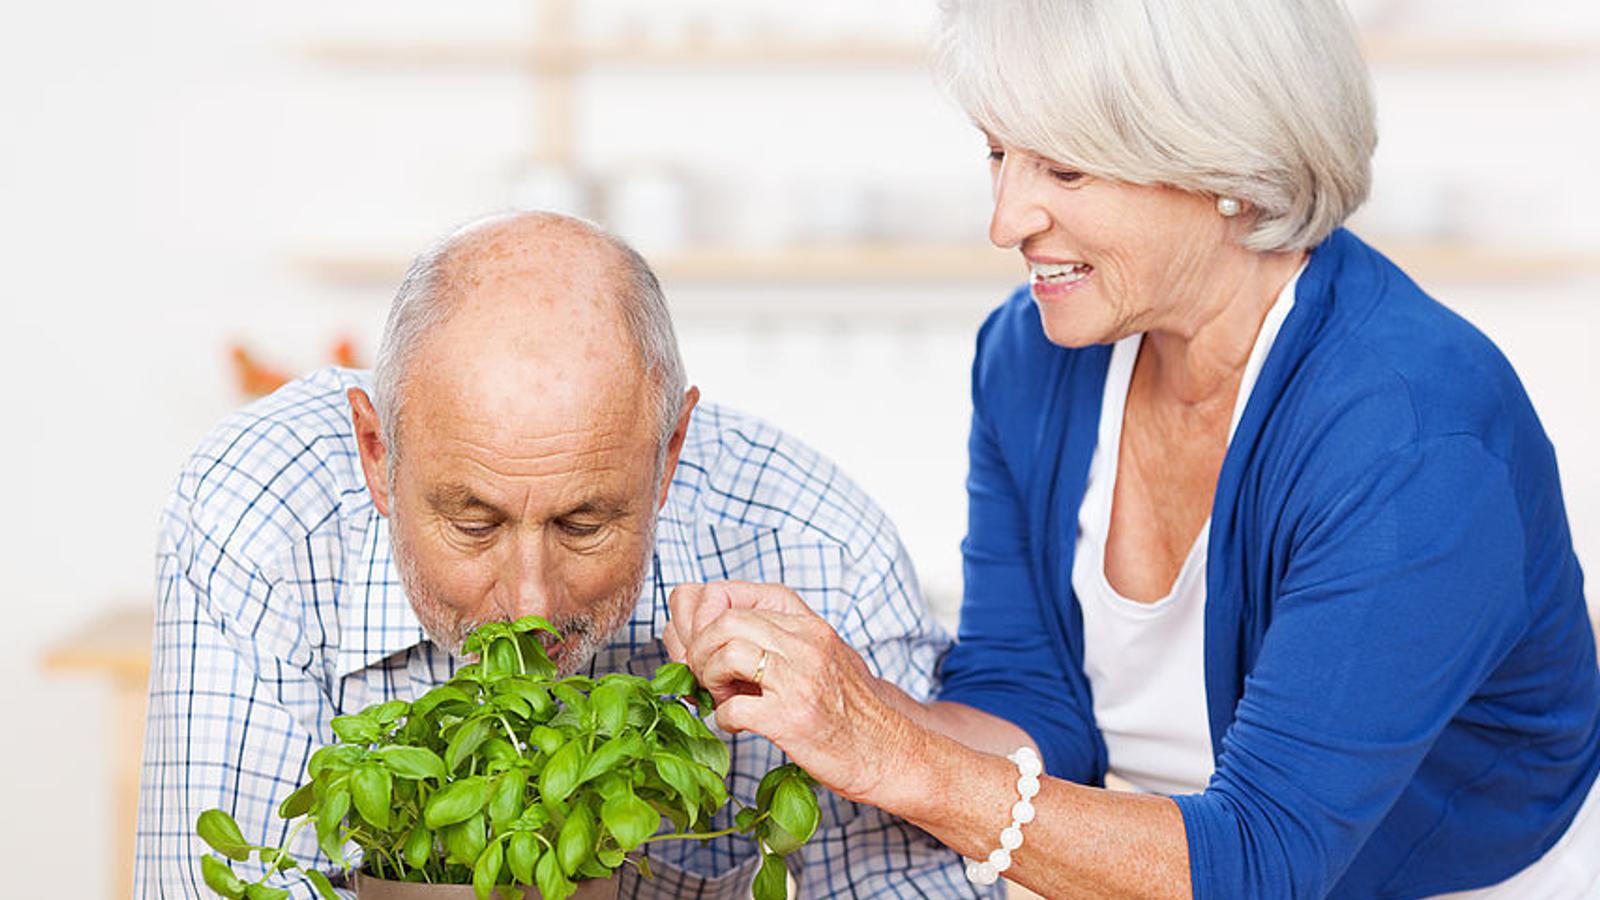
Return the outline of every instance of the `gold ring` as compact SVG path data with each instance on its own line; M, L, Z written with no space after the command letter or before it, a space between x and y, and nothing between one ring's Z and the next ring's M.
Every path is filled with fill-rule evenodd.
M752 683L759 687L762 683L765 674L768 655L767 649L762 648L758 662L751 679Z

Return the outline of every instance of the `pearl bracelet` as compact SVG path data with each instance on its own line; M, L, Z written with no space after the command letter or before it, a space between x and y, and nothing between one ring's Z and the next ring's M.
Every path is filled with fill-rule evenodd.
M1036 812L1031 801L1040 791L1039 777L1043 771L1042 761L1034 750L1024 745L1006 757L1017 766L1019 774L1017 785L1020 798L1012 807L1012 823L1000 832L1000 847L989 854L986 861L967 860L965 869L968 880L976 885L985 886L994 884L1011 863L1011 853L1020 848L1023 842L1021 827L1034 820Z

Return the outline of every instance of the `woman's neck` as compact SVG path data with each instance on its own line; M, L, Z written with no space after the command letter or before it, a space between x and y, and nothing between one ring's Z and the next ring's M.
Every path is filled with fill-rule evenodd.
M1266 254L1244 251L1219 267L1197 294L1212 301L1188 306L1189 314L1169 326L1149 328L1141 343L1137 376L1162 400L1193 406L1225 403L1229 408L1263 322L1281 292L1306 259L1306 251Z

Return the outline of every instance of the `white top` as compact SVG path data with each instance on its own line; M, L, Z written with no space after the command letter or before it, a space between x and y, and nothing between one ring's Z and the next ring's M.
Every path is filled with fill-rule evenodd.
M1205 789L1214 770L1204 680L1204 615L1209 518L1194 542L1168 596L1146 603L1121 597L1105 577L1104 560L1127 392L1142 336L1134 334L1114 345L1103 394L1098 438L1080 511L1072 583L1084 616L1084 667L1092 688L1094 716L1107 744L1110 773L1143 791L1166 794L1197 793ZM1550 852L1508 880L1486 888L1439 896L1439 900L1524 900L1528 898L1600 898L1600 783L1598 779L1571 825ZM1229 430L1230 441L1273 342L1294 303L1294 290L1304 266L1282 290L1263 322L1241 380Z
M1097 441L1080 510L1072 583L1084 615L1084 668L1092 689L1094 718L1106 740L1110 772L1145 791L1167 794L1194 793L1204 790L1214 769L1204 682L1204 608L1209 519L1196 538L1168 595L1151 603L1122 598L1106 579L1104 563L1127 392L1142 336L1133 335L1115 344L1104 388ZM1267 354L1292 306L1302 266L1282 291L1265 317L1244 370L1230 424L1230 440Z

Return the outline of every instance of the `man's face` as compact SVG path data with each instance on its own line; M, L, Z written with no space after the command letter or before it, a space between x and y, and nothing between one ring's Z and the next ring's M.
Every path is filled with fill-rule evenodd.
M408 597L430 638L453 653L476 624L535 614L549 619L565 636L551 654L564 673L585 665L627 619L637 602L652 554L655 518L660 492L657 433L638 384L577 397L561 390L512 392L481 381L472 386L420 383L409 393L388 490L393 550Z

